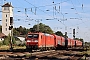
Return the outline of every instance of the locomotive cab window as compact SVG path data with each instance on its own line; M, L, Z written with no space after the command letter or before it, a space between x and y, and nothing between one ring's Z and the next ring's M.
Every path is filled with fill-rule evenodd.
M28 38L33 38L33 35L28 35Z
M34 34L33 36L34 38L38 38L40 36L38 34Z

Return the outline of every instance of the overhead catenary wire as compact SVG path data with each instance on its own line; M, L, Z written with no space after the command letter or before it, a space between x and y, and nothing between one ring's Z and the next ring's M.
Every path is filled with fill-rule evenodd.
M54 2L54 4L44 5L43 6L39 6L38 5L36 6L34 5L35 7L32 7L30 6L27 8L27 7L14 7L14 8L18 8L22 10L24 10L24 14L27 14L29 16L28 12L32 13L31 12L35 12L32 14L37 15L38 11L37 12L38 8L40 9L40 7L47 7L47 6L51 6L51 7L54 6L54 11L56 12L56 15L57 15L57 13L59 12L59 14L63 14L63 15L61 15L60 17L57 17L57 20L59 20L63 24L64 24L62 21L62 20L60 20L59 18L62 18L62 16L63 16L63 19L66 18L66 16L65 17L63 12L64 10L62 9L62 6L60 4L62 4L62 2L65 2L62 0L62 2L59 2L58 4ZM74 9L78 14L76 14L80 19L83 19L83 20L80 21L80 22L78 22L76 24L73 24L73 25L70 23L74 27L74 26L79 26L79 25L84 24L85 25L89 20L86 21L86 20L84 21L84 19L83 19L84 17L82 17L83 15L79 14L79 11L77 10L76 5L74 4L74 7L75 9ZM85 8L84 8L85 6L83 1L78 3L80 3L80 6L79 6L82 9L82 11L84 11L85 14ZM55 17L53 17L54 16L46 13L44 10L41 9L41 10L38 10L41 11L41 12L44 11L46 15L47 14L48 17L50 15L50 17L55 18ZM66 0L66 2L71 0ZM28 11L30 8L31 12L30 11ZM43 17L38 15L39 17ZM25 11L25 8L26 8L26 11ZM65 24L65 27L67 24ZM57 5L59 5L58 7ZM55 1L55 0L52 0ZM73 4L72 4L73 7ZM56 5L56 8L55 8ZM55 12L54 15L55 15ZM78 2L78 0L77 1ZM58 8L60 8L58 9ZM32 17L30 16L30 17ZM28 1L28 0L27 0ZM61 0L60 0L61 1ZM32 4L32 3L31 3ZM76 9L76 10L75 10ZM41 10L42 10L42 11ZM51 12L51 11L50 11ZM80 13L81 13L81 12ZM83 12L82 12L83 13ZM27 17L27 16L26 16ZM16 19L16 18L15 18ZM82 22L81 22L82 21ZM68 22L67 22L68 23Z
M52 16L48 14L42 10L38 8L39 10L43 12L49 16L53 18L53 16ZM25 1L31 5L35 7L37 6L35 6L26 0L23 1ZM64 25L66 24L61 23ZM55 19L56 18L54 18L54 19Z
M77 13L79 13L76 8L75 5L73 5L73 3L71 4L74 6L75 10ZM80 14L78 14L77 14L80 19L82 19ZM83 24L86 24L82 21L84 20L81 20ZM40 7L39 8L40 10ZM43 11L43 10L42 9L42 11ZM45 13L46 13L46 12L45 11ZM61 14L61 13L60 12L60 14Z
M62 1L59 3L54 4L50 5L41 6L37 7L30 3L26 0L23 1L25 1L32 5L33 6L35 7L31 7L31 11L32 13L32 8L35 8L35 13L34 13L36 16L36 9L40 7L50 6L60 4L68 1L70 0L63 1L62 3ZM56 12L55 10L55 13L53 9L53 16L54 18L54 12L56 16ZM59 12L60 10L60 5L59 7ZM44 10L43 12L45 13ZM61 14L63 15L62 12ZM56 5L55 8L56 9ZM18 8L17 6L16 8ZM52 8L54 9L54 7ZM27 9L29 9L28 7ZM54 3L54 0L53 1ZM20 8L20 7L19 6L19 8ZM50 15L49 14L49 16L50 16ZM64 19L64 16L63 17Z
M72 1L73 0L70 0L78 16L83 23L86 23L82 21L84 20L82 20L80 15L79 15L77 10L75 6Z
M30 11L35 14L36 14L36 9L35 7L35 12L33 12L33 8L29 8L23 7L13 7L17 9L18 8L24 10L24 13L26 17L27 18L23 20L27 20L30 21L35 20L33 18L29 17L28 13L28 9L32 9ZM23 11L18 11L21 12ZM23 4L22 3L22 5L23 5Z
M35 7L33 8L37 7L35 6L26 0L23 1L25 1L31 5ZM38 8L39 10L43 12L52 17L52 16L48 14L42 10Z
M49 5L39 6L37 6L37 8L49 6L58 5L65 2L70 1L71 0L67 0L57 3L55 3L54 0L53 1L53 3ZM36 8L34 7L36 6L32 7L30 8ZM32 3L31 5L33 6ZM25 0L25 1L26 1L27 0Z
M51 17L53 17L42 10L37 7L40 11L44 12L46 14ZM25 1L31 5L35 7L34 8L36 7L37 6L35 6L26 0L23 1Z
M62 3L61 1L60 3L58 3L50 5L40 6L36 8L48 6L56 5ZM64 2L71 1L69 0L65 0L67 1L62 1ZM33 8L37 7L35 6L36 7L31 7ZM61 8L60 7L60 9L61 9Z
M27 10L28 9L33 8L37 8L49 6L58 5L65 2L69 1L71 0L68 0L61 2L48 5L41 6L37 6L37 7L32 4L31 5L35 7L27 7ZM25 9L26 7L15 7L13 8L18 8ZM29 2L27 0L24 1Z
M53 4L52 5L39 6L39 7L37 7L38 9L39 7L52 6L52 5L56 5L61 3L66 2L71 0L67 0L59 3ZM31 8L35 8L35 6ZM63 14L62 14L63 15ZM63 16L64 17L64 16Z
M87 25L84 23L90 22L88 20L84 22L85 21L81 20L83 22L75 25L79 25L82 24ZM83 2L81 6L83 13L85 13L83 4ZM80 16L80 14L77 15ZM76 11L77 11L77 10L76 9ZM74 26L74 25L73 24L73 26ZM86 36L86 35L85 34L85 36Z

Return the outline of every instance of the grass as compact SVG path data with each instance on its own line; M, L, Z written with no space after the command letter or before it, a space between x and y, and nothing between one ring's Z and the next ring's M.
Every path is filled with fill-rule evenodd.
M10 46L2 45L1 47L0 45L0 50L9 50L10 48ZM13 46L13 49L26 49L26 47L24 46Z
M12 48L17 49L26 49L26 46L15 46Z
M89 47L87 51L82 51L81 55L82 54L90 55L90 49ZM85 60L86 57L86 60L89 60L87 59L89 58L84 55L81 60Z
M4 45L2 46L0 46L0 50L7 50L11 47Z
M25 55L27 56L25 57L29 57L33 54L29 53Z
M86 51L83 51L81 52L84 54L89 54L90 56L90 46L88 49L87 47L87 51L86 48L85 49Z

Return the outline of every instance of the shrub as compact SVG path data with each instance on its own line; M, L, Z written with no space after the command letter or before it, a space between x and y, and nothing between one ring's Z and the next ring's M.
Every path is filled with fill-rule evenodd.
M1 40L0 45L1 47L3 44Z

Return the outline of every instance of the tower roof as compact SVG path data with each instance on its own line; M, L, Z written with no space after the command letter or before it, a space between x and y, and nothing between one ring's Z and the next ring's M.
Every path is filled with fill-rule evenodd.
M4 33L0 33L0 38L7 36L4 34Z
M7 3L2 6L3 7L12 7L12 5L8 3Z

